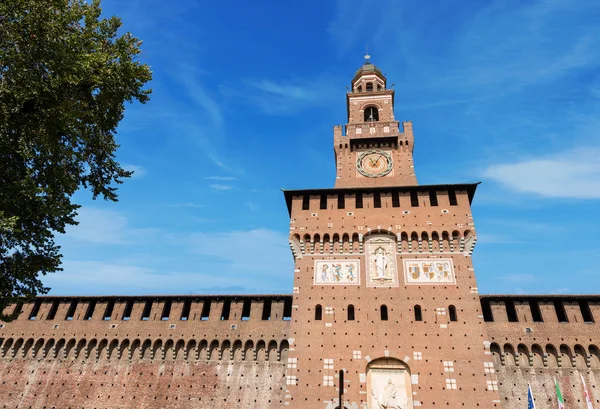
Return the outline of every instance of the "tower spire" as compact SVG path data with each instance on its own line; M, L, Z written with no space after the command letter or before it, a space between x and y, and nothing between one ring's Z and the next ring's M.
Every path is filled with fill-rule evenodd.
M366 43L366 52L364 56L364 59L366 60L366 64L367 62L368 64L371 57L368 52L368 43Z

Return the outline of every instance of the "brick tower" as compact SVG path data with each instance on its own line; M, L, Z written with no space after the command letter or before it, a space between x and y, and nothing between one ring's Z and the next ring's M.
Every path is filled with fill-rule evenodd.
M387 88L386 76L368 60L354 75L351 91L346 95L348 124L334 127L334 147L336 163L336 180L334 189L284 190L290 217L290 244L295 260L293 315L290 330L291 343L286 384L286 406L297 409L340 407L338 400L339 373L343 371L343 408L370 408L488 408L501 407L493 361L486 335L471 255L476 239L470 206L477 184L418 185L413 164L414 141L411 122L398 123L394 116L394 90Z

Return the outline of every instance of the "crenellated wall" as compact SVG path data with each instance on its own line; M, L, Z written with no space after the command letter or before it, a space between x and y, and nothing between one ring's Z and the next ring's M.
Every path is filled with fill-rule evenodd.
M530 383L536 402L536 409L557 408L554 378L559 382L567 407L580 408L586 407L581 377L583 376L594 404L600 406L600 393L597 389L600 381L600 329L594 320L600 316L600 296L582 295L518 295L481 295L482 308L495 366L499 379L499 387L502 398L502 407L506 409L519 409L526 405L527 384Z
M289 333L292 295L256 296L235 296L41 297L35 302L23 305L18 320L0 325L0 408L209 408L234 406L246 408L284 408L289 368L288 353L294 346L294 335ZM600 332L596 320L600 315L600 296L504 295L480 295L482 311L458 311L458 319L462 320L465 314L477 313L483 316L494 366L485 368L485 372L497 374L502 409L519 409L526 404L527 383L531 384L538 409L556 408L555 377L559 382L568 407L584 408L582 376L587 384L593 403L600 407ZM399 325L416 329L422 322L404 321L401 317L416 316L412 308L405 311L391 308L389 321L377 321L382 333ZM369 312L356 308L352 318L360 321ZM462 376L462 360L454 363L455 374ZM91 304L96 306L90 319L85 319ZM300 360L310 358L310 350L300 354ZM145 311L149 301L153 301L149 311Z
M206 408L234 405L246 408L260 408L281 407L285 393L291 296L259 296L42 297L21 307L22 312L15 321L3 324L0 329L0 408Z

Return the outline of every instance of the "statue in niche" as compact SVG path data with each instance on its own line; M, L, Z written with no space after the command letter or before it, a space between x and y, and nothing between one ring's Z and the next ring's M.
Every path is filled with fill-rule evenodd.
M385 251L382 247L378 247L375 252L374 263L375 261L376 274L375 279L387 279L387 274L388 258Z
M400 398L398 396L398 389L393 383L391 378L388 379L388 384L384 387L382 391L378 393L376 390L372 389L371 394L379 409L404 409L400 402Z
M365 251L367 260L367 269L368 285L376 287L379 286L397 286L398 284L396 261L396 254L395 250L396 246L395 240L387 235L373 235L366 242L366 247Z

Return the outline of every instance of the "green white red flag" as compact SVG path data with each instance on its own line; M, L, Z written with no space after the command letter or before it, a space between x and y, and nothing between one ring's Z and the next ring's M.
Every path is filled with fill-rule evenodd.
M587 406L588 409L594 409L592 403L586 384L584 380L583 375L580 374L584 390L584 393Z
M555 378L554 378L556 393L557 395L558 409L563 409L565 408L564 404L564 400L562 395L560 389L559 385Z

